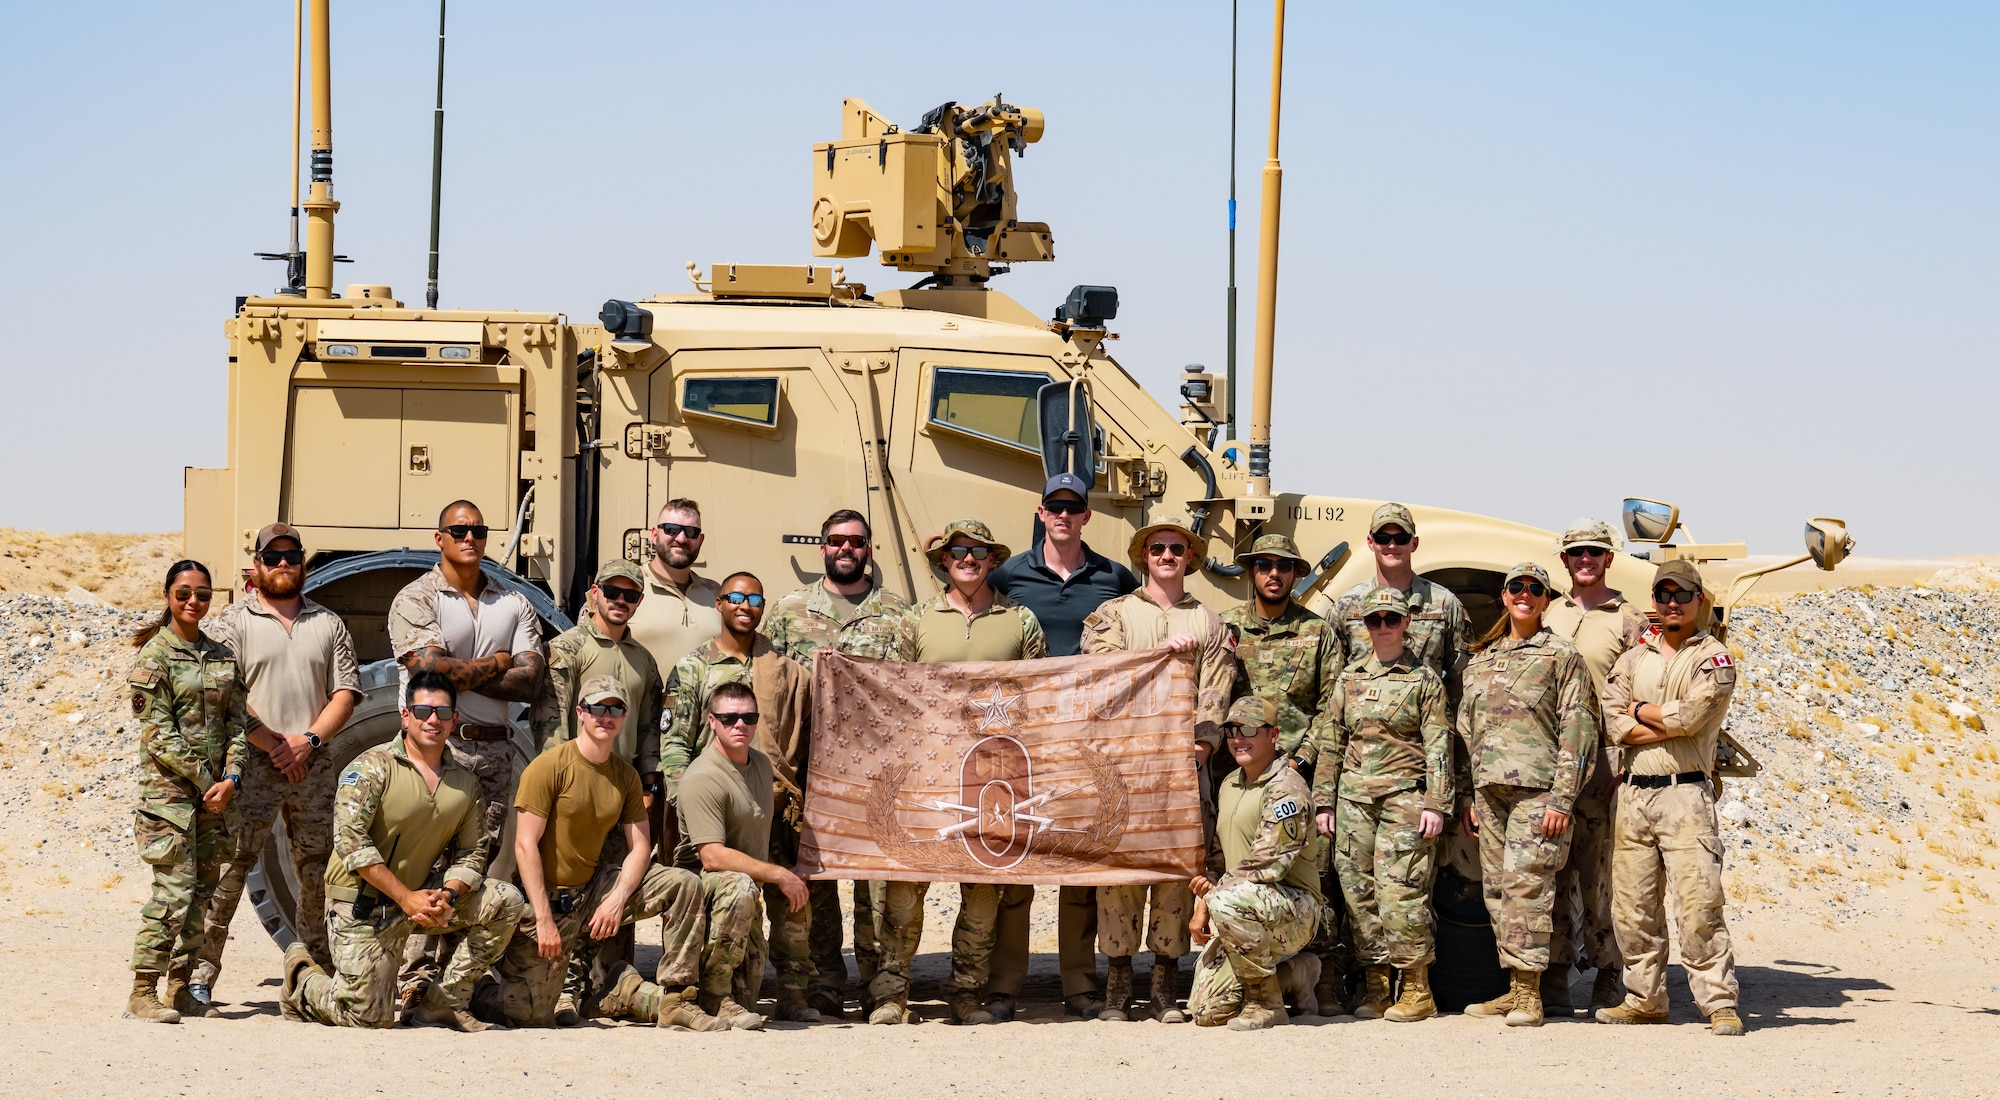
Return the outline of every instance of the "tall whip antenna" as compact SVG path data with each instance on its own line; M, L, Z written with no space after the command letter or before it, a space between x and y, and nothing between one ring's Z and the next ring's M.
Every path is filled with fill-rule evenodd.
M426 300L427 308L436 309L438 302L439 243L441 208L441 167L444 125L444 81L446 0L440 0L439 21L436 100L434 115L434 139L430 221L430 232Z
M1238 0L1232 0L1230 150L1230 174L1228 212L1228 262L1226 376L1225 438L1235 438L1239 428L1236 412L1237 385L1237 292L1236 277L1237 177L1237 52Z
M1253 383L1246 495L1251 498L1269 498L1271 490L1270 463L1272 389L1282 173L1279 151L1285 0L1275 0L1268 150L1262 177L1260 216L1259 273L1253 369Z

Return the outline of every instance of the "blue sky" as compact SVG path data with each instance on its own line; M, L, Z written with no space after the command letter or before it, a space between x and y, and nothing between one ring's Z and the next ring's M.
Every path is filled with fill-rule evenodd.
M1356 4L1294 3L1288 30L1275 474L1280 490L1389 496L1559 526L1636 494L1676 500L1703 541L1749 538L1753 552L1793 552L1804 516L1845 515L1867 553L1921 555L2000 551L1991 427L2000 381L2000 9L1988 4ZM999 11L936 5L461 3L452 8L442 274L445 306L561 309L587 319L604 299L681 289L685 261L800 262L808 259L809 144L837 136L840 98L855 95L909 125L937 102L1005 96L1047 112L1048 134L1019 165L1022 216L1053 224L1059 261L1006 275L1001 287L1043 314L1076 282L1120 287L1117 357L1165 400L1184 362L1223 363L1229 5L1012 3ZM0 461L19 476L0 506L0 524L65 529L176 529L182 466L223 464L224 322L235 295L268 291L280 272L249 253L284 247L291 4L211 4L7 5L0 18L11 61L0 73L0 289L11 319ZM335 0L335 137L341 281L384 282L422 299L436 9L424 3ZM1242 359L1247 377L1269 53L1269 6L1243 6L1240 146ZM884 287L905 278L861 261L851 276Z

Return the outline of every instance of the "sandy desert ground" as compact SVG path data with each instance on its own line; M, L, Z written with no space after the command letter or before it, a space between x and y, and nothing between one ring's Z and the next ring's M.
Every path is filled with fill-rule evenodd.
M217 995L226 1017L169 1027L120 1020L135 914L148 880L130 845L133 744L117 679L132 652L120 639L178 546L177 536L76 536L0 531L0 990L12 1035L0 1095L333 1097L455 1090L505 1096L688 1095L1100 1096L1433 1095L1806 1096L1993 1096L2000 1067L2000 907L2000 765L1995 640L2000 633L2000 574L1987 562L1865 563L1825 592L1778 585L1741 618L1733 641L1746 668L1730 729L1764 763L1761 777L1727 782L1721 803L1730 850L1729 890L1748 1037L1725 1041L1707 1033L1675 971L1672 1025L1624 1030L1572 1019L1524 1030L1454 1015L1415 1025L1313 1019L1270 1033L1064 1020L1055 990L1052 895L1037 905L1037 957L1020 1021L986 1028L773 1025L763 1034L694 1035L615 1025L464 1036L426 1029L363 1033L286 1023L276 1013L278 950L242 907ZM936 890L919 973L934 1018L956 891Z

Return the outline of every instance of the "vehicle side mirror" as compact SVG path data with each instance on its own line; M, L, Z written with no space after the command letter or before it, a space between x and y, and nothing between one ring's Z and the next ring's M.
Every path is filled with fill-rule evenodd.
M1627 539L1633 542L1664 543L1673 536L1679 526L1677 506L1640 498L1627 498L1622 505L1623 524Z
M1045 479L1064 473L1073 473L1092 486L1096 483L1098 435L1092 416L1091 400L1087 384L1082 378L1048 383L1037 391L1038 412Z
M1807 522L1804 533L1806 548L1816 566L1823 570L1831 570L1846 557L1856 544L1848 534L1843 520L1827 517L1816 517Z

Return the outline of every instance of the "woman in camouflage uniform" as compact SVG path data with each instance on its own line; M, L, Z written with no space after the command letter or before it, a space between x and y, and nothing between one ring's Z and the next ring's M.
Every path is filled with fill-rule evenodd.
M1466 669L1456 728L1469 756L1470 776L1461 774L1459 789L1473 791L1465 825L1478 837L1484 894L1501 962L1512 974L1509 993L1467 1008L1468 1016L1503 1016L1510 1026L1539 1026L1543 1020L1539 975L1548 968L1556 874L1565 863L1571 838L1570 814L1598 739L1592 680L1576 648L1541 624L1554 589L1545 568L1526 561L1513 567L1503 582L1503 617L1481 638Z
M185 1015L216 1015L194 999L186 987L202 944L207 904L218 883L229 830L224 813L241 784L240 774L246 751L246 696L231 649L201 635L199 624L210 608L212 581L206 567L185 559L170 566L163 588L166 604L160 620L134 638L140 650L128 676L142 754L139 804L133 827L140 856L153 870L152 895L143 907L133 957L134 982L126 1017L175 1024ZM170 976L165 1003L155 990L161 973Z

